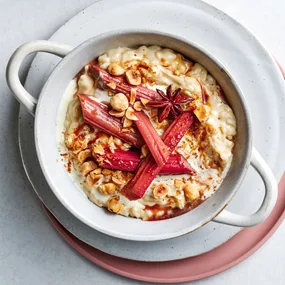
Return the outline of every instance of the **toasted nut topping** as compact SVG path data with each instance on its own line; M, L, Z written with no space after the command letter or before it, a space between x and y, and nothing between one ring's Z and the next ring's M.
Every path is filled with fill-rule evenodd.
M108 107L110 107L110 103L106 101L102 101L100 102Z
M110 182L112 177L111 175L104 175L104 181L106 182Z
M111 97L114 95L113 91L109 90L108 91L108 96Z
M187 183L185 187L183 188L184 192L184 194L187 200L190 201L194 200L198 198L200 196L199 191L196 184Z
M99 174L101 174L101 168L98 168L94 170L89 173L91 175L92 179L96 179L94 177Z
M127 97L122 93L117 93L110 99L110 103L113 109L117 111L124 111L128 108L129 104Z
M109 175L113 172L109 169L103 169L102 174L107 175Z
M135 102L133 106L136 111L142 111L143 107L144 108L143 104L139 101L138 101L136 102Z
M132 88L131 87L130 101L130 103L131 105L135 103L136 99L136 89Z
M88 174L93 170L97 168L97 164L96 166L95 162L91 161L86 161L88 162L84 162L82 165L82 174L84 177L88 175L86 174Z
M114 176L112 176L112 180L115 184L120 185L122 184L122 181Z
M108 140L108 143L109 145L113 143L114 139L113 136L110 136Z
M142 157L146 157L149 153L149 150L146 144L142 146L144 147L141 148L141 153Z
M100 185L98 188L98 189L101 193L106 195L115 193L116 189L116 185L113 183L105 183L107 184Z
M114 142L117 146L121 146L122 145L122 141L120 139L116 138L114 138ZM123 127L125 127L124 125Z
M162 198L166 197L169 192L169 187L165 184L160 184L156 186L153 191L153 194L155 198Z
M116 88L116 83L112 82L108 83L107 85L110 89L115 90Z
M129 107L126 112L126 115L127 119L132 120L137 120L139 119L135 116L134 111L135 110L131 107Z
M78 155L78 161L81 163L83 163L87 158L91 156L91 150L88 149L86 150L81 151Z
M102 154L104 154L104 150L101 144L97 144L99 145L95 145L93 148L93 153L98 154L104 155Z
M118 213L123 209L123 205L120 202L120 197L117 195L114 196L108 199L107 203L108 207L108 209L109 211L114 213Z
M118 117L123 117L125 115L125 111L121 111L121 112L114 110L110 110L109 113L111 116Z
M129 118L124 117L123 120L123 127L126 128L131 127L133 122L132 121L132 120L127 119Z
M174 182L174 186L177 188L183 188L185 185L181 180L177 179L175 179Z
M133 85L137 86L135 85L140 85L141 83L141 75L139 71L138 70L134 70L132 69L127 71L126 72L126 79L129 84Z
M149 100L144 98L140 98L141 101L144 106L146 106L149 101Z
M75 136L76 138L75 134L69 134L71 135L67 135L65 139L65 144L68 149L72 149L73 147Z
M111 63L108 67L108 72L112 75L116 76L120 76L120 75L124 74L125 71L119 64L115 63Z
M197 108L193 111L196 116L200 122L204 122L208 120L210 113L210 107L204 104L203 105L199 105L195 107Z
M87 180L87 185L91 187L92 186L94 185L94 182L90 174L87 176L86 182Z

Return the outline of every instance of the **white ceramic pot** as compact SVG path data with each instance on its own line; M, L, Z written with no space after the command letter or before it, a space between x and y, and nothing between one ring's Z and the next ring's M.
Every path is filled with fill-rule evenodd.
M97 230L109 235L124 239L146 241L161 240L176 237L192 231L202 226L212 220L229 225L244 227L252 226L261 222L269 215L275 204L277 197L277 183L273 174L258 152L251 145L252 134L249 110L246 105L244 97L234 80L217 59L202 48L184 39L171 35L155 31L145 30L121 30L103 34L90 39L75 48L61 44L47 41L35 41L24 44L15 51L10 60L7 67L7 81L17 100L24 105L35 117L35 142L38 156L42 170L50 187L62 204L73 214L84 223ZM158 45L170 48L202 64L216 79L224 90L226 97L234 112L237 119L237 134L232 165L226 177L216 193L192 211L174 218L155 222L149 222L117 215L111 215L91 202L75 187L62 163L57 163L60 159L56 139L56 123L58 108L63 94L68 84L81 68L93 59L110 49L119 46L136 46L140 45ZM43 87L38 101L29 94L21 84L18 75L20 67L25 57L31 53L40 51L55 54L63 58L55 68ZM262 204L257 212L247 216L237 214L224 210L235 194L245 175L249 165L253 166L260 175L265 185L265 195Z

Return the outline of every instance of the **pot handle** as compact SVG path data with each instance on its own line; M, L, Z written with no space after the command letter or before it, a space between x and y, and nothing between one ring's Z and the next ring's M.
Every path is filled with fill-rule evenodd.
M216 222L234 226L244 227L248 227L256 225L260 223L266 219L269 215L274 207L277 199L278 193L278 185L276 180L271 170L266 163L257 150L253 148L251 160L250 164L251 164L261 177L264 183L265 187L265 195L262 204L258 210L254 214L246 216L244 215L240 215L224 210L216 217L212 220Z
M32 115L34 115L36 110L37 100L30 94L26 90L21 83L19 77L19 71L22 64L25 58L30 54L36 52L45 52L64 57L74 48L67 45L48 41L42 40L37 41L32 41L24 44L19 47L15 51L12 55L8 63L6 71L6 76L8 85L12 91L14 96L19 102L25 106Z

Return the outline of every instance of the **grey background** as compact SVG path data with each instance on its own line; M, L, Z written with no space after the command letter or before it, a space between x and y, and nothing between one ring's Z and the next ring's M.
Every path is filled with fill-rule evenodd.
M25 175L20 159L17 135L17 120L19 105L12 97L5 80L5 70L8 58L19 45L27 41L35 39L46 39L67 20L81 10L95 1L93 0L80 0L58 1L31 0L27 1L13 0L6 1L0 0L0 88L1 92L0 115L0 212L0 285L21 284L29 285L38 284L111 284L146 284L117 276L94 265L79 255L65 243L53 228L46 217L36 196ZM263 1L254 0L250 1L242 0L227 1L221 0L206 1L224 10L250 28L264 43L285 67L285 39L284 35L285 21L284 15L285 9L285 1L281 0ZM256 253L241 264L225 272L213 277L192 283L199 284L238 284L285 285L285 247L284 243L285 229L284 222L270 240ZM20 76L24 78L32 58L29 58L23 68Z

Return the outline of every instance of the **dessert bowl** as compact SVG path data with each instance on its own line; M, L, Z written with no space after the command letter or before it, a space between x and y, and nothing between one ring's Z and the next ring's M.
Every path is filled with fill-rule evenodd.
M25 44L17 49L10 59L7 69L7 81L17 100L26 106L30 113L35 115L35 140L39 161L46 179L56 196L69 211L87 225L106 234L125 239L146 241L172 238L192 231L202 226L211 220L235 226L253 226L263 221L270 213L273 208L277 198L277 183L270 169L255 149L251 147L252 140L250 116L244 97L234 80L215 57L196 44L175 36L159 32L146 30L124 30L106 33L90 39L75 48L60 44L46 41L36 41ZM237 133L231 166L224 180L216 192L198 207L182 215L169 219L153 222L149 222L110 214L95 206L77 189L60 161L61 157L58 149L56 132L58 112L62 96L68 84L81 69L92 60L109 50L121 46L133 47L142 45L156 45L169 48L201 64L212 74L224 91L225 97L234 112L237 122ZM39 51L48 52L64 57L51 74L42 90L38 101L31 96L23 87L19 81L18 74L21 63L28 54ZM233 197L242 181L250 164L257 170L265 184L265 196L262 204L257 212L247 217L229 212L224 209Z

